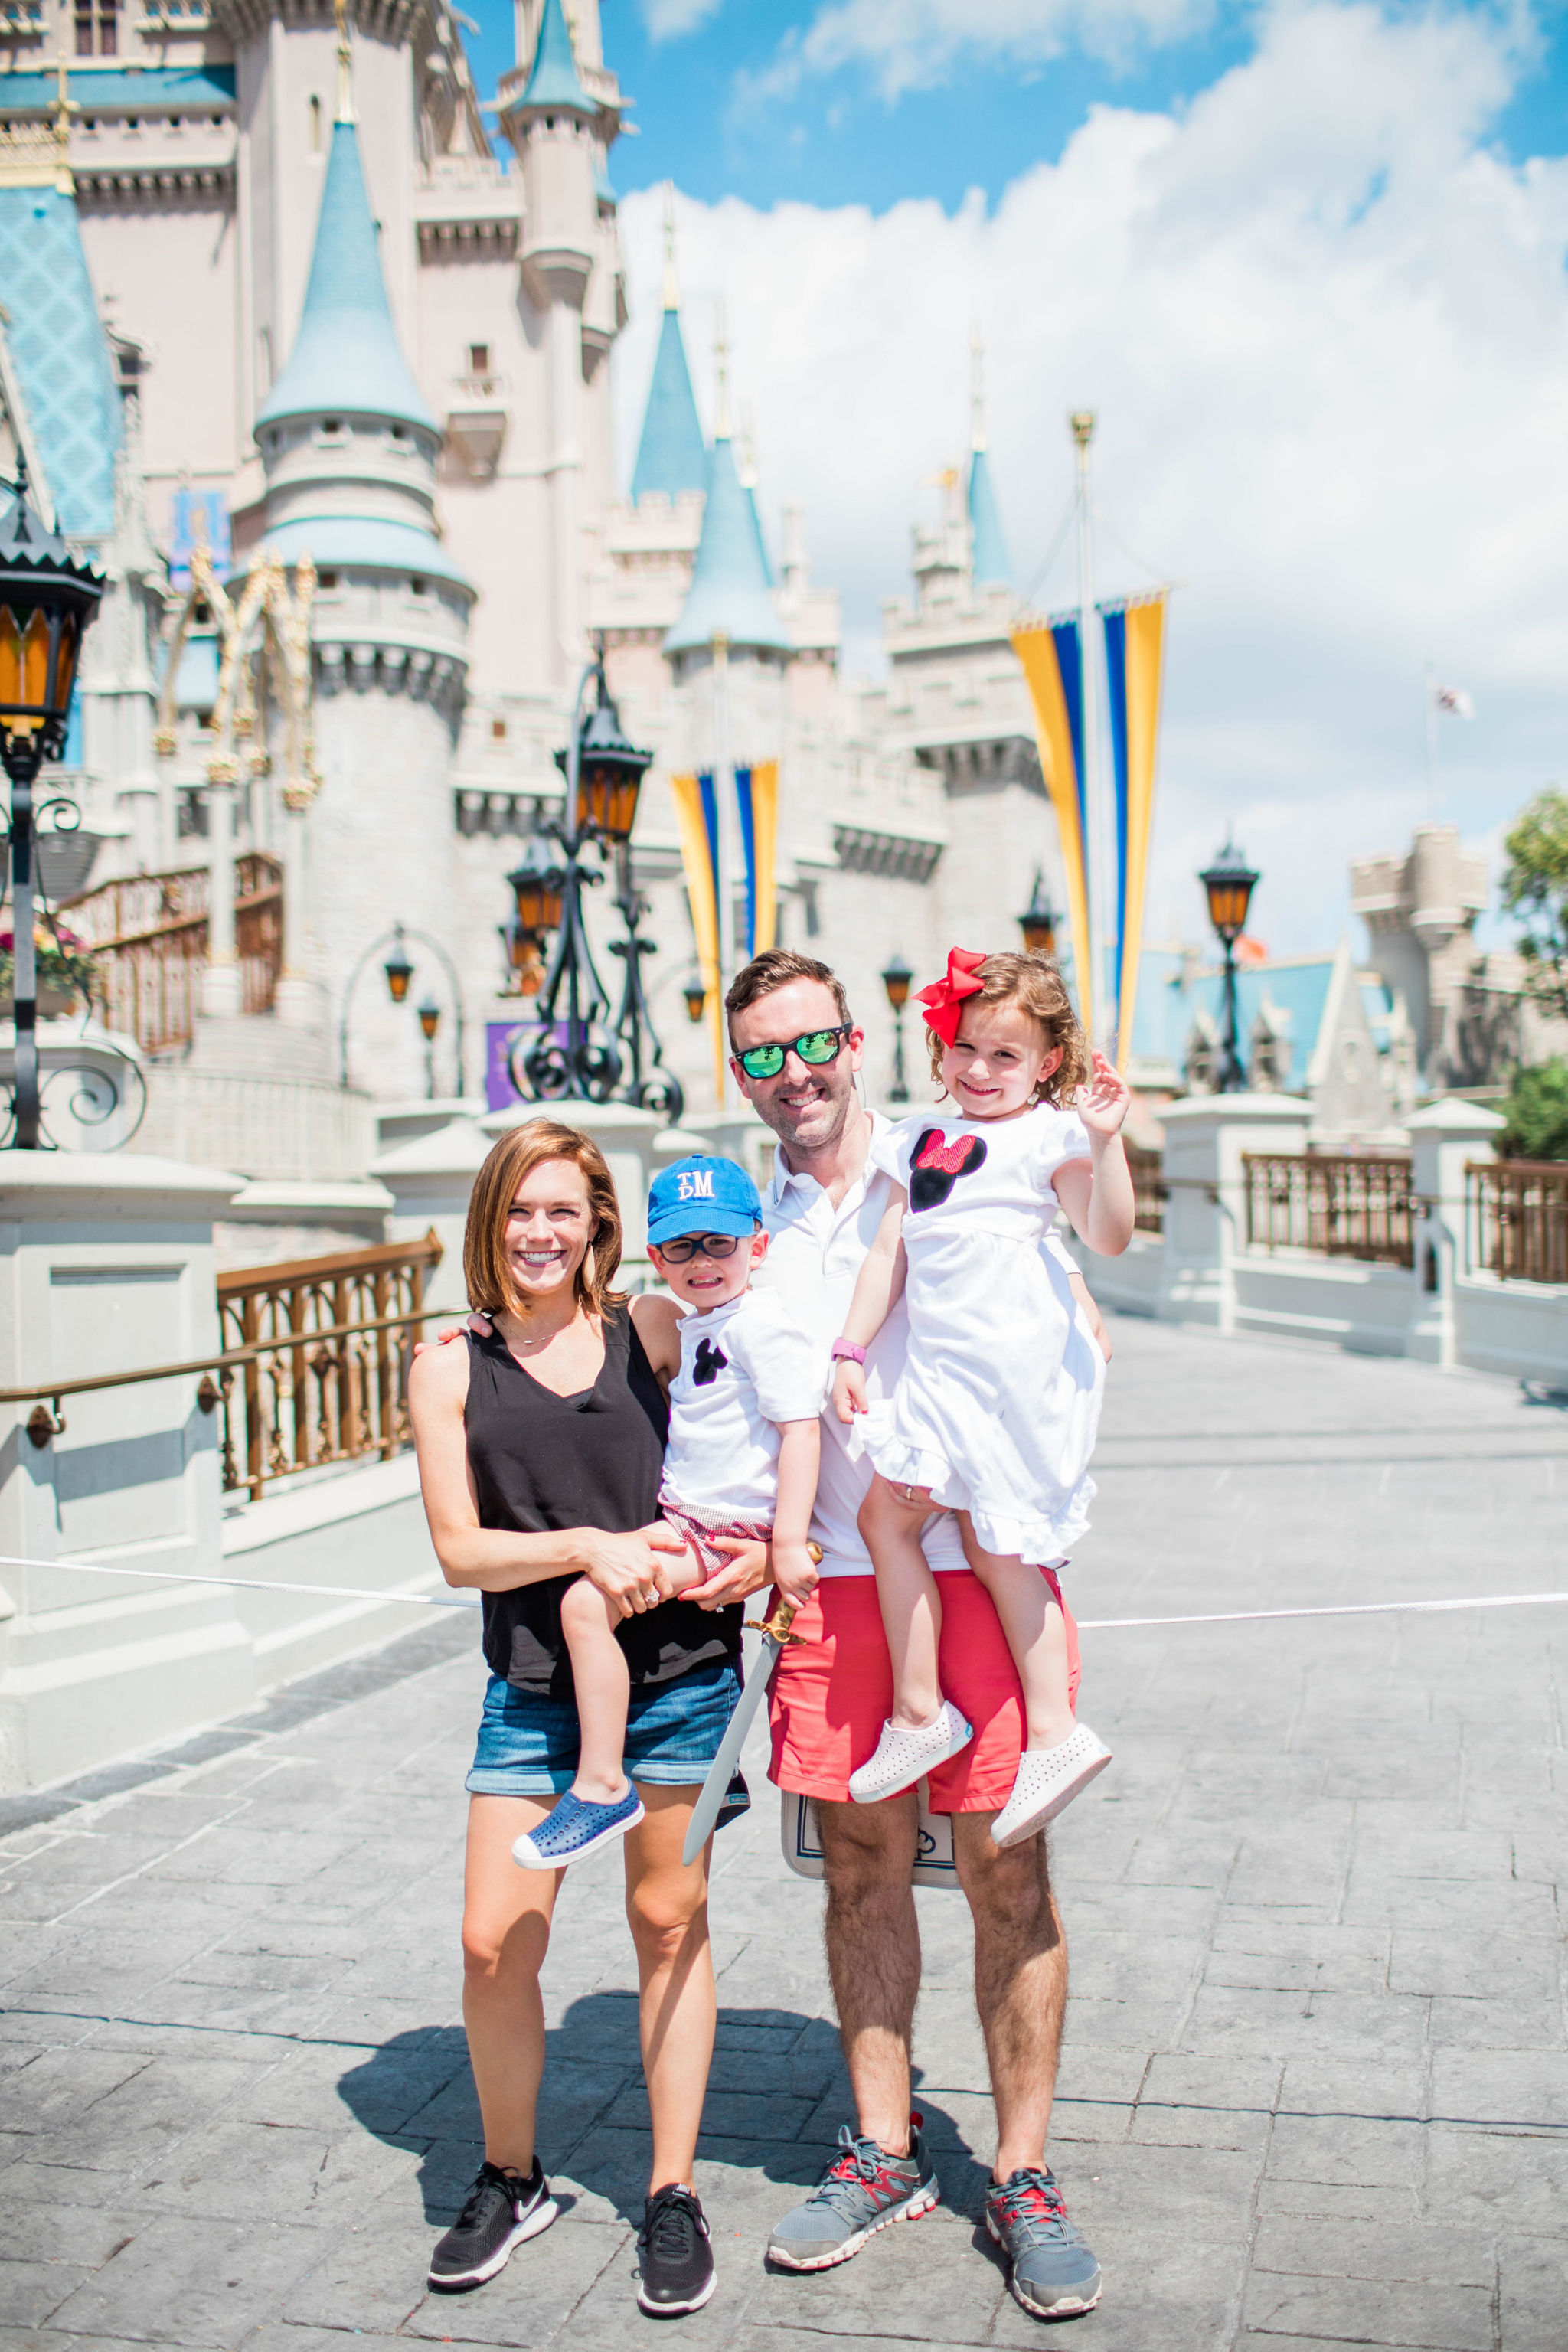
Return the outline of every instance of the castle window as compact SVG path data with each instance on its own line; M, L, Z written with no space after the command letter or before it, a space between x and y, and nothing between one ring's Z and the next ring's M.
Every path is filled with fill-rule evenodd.
M79 56L111 56L117 53L117 0L77 0L75 15L76 51Z
M195 605L193 611L193 620L198 625L207 625L211 620L210 608L205 601L198 601Z
M321 430L323 436L341 436L343 428L342 420L335 417L322 419Z
M319 94L311 93L309 101L310 148L312 153L320 153L321 146L321 101Z
M490 370L490 351L488 343L473 343L468 346L468 373L476 376L487 375Z
M416 596L423 596L426 592L426 582L423 577L416 576L411 576L409 583L411 593Z
M324 591L335 590L339 583L339 574L334 571L322 571L318 575L318 587Z
M507 740L508 730L508 723L505 718L492 718L490 724L490 735L493 741L500 742Z
M401 425L394 424L391 428L391 437L395 442L404 443L409 439L408 428Z

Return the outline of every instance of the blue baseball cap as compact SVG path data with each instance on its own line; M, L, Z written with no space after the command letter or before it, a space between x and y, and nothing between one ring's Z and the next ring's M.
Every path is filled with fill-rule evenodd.
M698 1233L749 1236L761 1223L761 1202L757 1189L743 1169L731 1160L695 1154L659 1172L648 1188L647 1241L657 1247L668 1240Z

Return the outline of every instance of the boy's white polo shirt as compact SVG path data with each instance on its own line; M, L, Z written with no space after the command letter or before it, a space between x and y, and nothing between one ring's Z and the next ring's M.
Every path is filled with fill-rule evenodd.
M781 1150L775 1153L774 1175L762 1197L763 1224L771 1238L767 1258L752 1276L752 1287L778 1291L791 1318L827 1350L843 1330L858 1277L886 1209L891 1178L873 1170L847 1189L837 1208L813 1177L787 1170ZM829 1404L822 1416L821 1465L811 1532L823 1551L820 1576L869 1576L874 1572L856 1522L873 1474L868 1461L848 1454L849 1432ZM866 1376L871 1398L890 1394L908 1352L908 1316L901 1298L868 1351ZM927 1526L921 1543L932 1571L959 1570L966 1566L955 1518L943 1513ZM872 1111L873 1129L881 1135L891 1122Z

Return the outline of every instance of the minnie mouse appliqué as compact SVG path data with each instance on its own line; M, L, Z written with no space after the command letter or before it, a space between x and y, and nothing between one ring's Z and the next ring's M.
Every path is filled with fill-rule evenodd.
M976 1172L988 1156L985 1140L973 1134L960 1136L949 1144L942 1129L930 1129L921 1132L911 1159L909 1200L911 1213L942 1205L950 1197L959 1178Z

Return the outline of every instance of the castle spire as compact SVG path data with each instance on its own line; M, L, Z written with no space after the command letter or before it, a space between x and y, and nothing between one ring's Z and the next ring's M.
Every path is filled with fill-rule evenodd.
M290 357L258 411L257 429L287 417L344 413L384 416L435 433L439 429L404 359L391 312L380 260L376 226L370 209L349 94L349 115L340 113L334 126L303 310ZM347 47L346 30L339 49L340 68ZM346 94L346 76L340 95L340 110Z
M665 184L665 264L662 321L631 488L633 503L652 491L673 500L684 493L703 491L707 486L708 460L680 327L675 259L674 184Z
M1011 562L990 469L984 412L984 348L978 325L971 332L971 457L967 487L967 506L971 534L972 577L976 584L1010 583Z
M663 234L664 237L664 266L662 297L662 309L667 314L679 310L679 291L675 255L676 226L675 220L675 193L673 182L667 180L664 184Z
M337 32L338 93L335 123L352 125L356 120L353 108L352 79L352 51L346 5L346 0L333 0Z
M518 109L547 109L556 112L573 112L591 118L598 111L583 87L578 72L571 30L560 0L545 0L529 79L521 100L515 102Z

